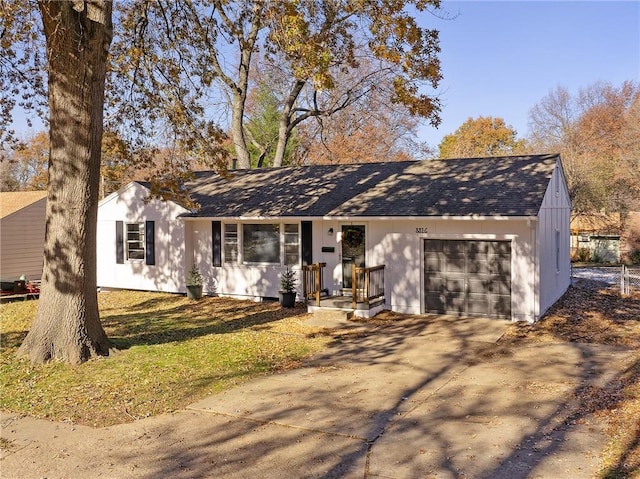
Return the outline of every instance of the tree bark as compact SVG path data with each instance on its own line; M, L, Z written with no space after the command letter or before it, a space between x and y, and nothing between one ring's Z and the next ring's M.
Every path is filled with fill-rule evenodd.
M236 92L233 97L231 131L238 168L243 169L251 169L251 163L250 154L244 132L244 107L246 99L246 89L241 92Z
M65 2L40 0L39 4L46 40L49 71L50 148L44 263L41 294L34 322L18 353L37 363L57 359L70 363L80 363L94 356L109 355L109 342L100 322L97 302L96 247L97 216L106 60L112 36L112 3L103 0Z
M294 107L298 97L304 86L305 82L301 80L296 80L293 85L283 108L279 122L278 139L273 164L274 167L281 167L283 164L286 152L286 148L291 135L291 127L292 117L294 113Z

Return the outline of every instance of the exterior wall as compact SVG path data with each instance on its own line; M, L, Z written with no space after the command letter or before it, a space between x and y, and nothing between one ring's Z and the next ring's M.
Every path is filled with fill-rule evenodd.
M546 191L538 217L538 227L537 231L538 241L538 253L537 257L540 282L539 291L540 296L539 300L540 308L536 319L540 317L553 303L561 297L570 285L571 272L570 257L570 212L571 206L568 192L561 167L558 163ZM560 235L559 256L556 250L556 234Z
M187 240L186 254L185 258L187 269L196 264L203 276L203 293L209 295L219 295L253 299L268 298L278 298L280 275L287 268L283 265L265 264L233 264L224 262L224 250L222 266L213 267L213 252L212 219L185 219L185 233ZM245 223L299 223L299 220L282 220L245 221ZM242 221L236 220L222 220L223 240L224 238L224 223L237 223L240 236ZM300 279L301 275L299 266L292 268ZM301 286L298 280L298 291L301 295Z
M277 298L280 287L280 275L287 267L283 265L267 264L233 264L224 262L224 242L223 247L223 261L221 266L213 266L213 241L211 224L212 219L189 219L185 219L186 256L185 260L188 269L194 264L199 268L203 278L203 294L240 297L253 299L268 298ZM313 221L313 259L315 263L323 261L321 252L323 244L319 240L323 226L323 221ZM248 220L243 223L300 223L300 219L290 219L284 220L276 219L274 220ZM295 271L298 279L297 287L299 300L302 294L302 275L300 265L290 268ZM225 222L237 224L240 233L243 222L238 220L219 219L222 223L223 239Z
M424 311L423 298L424 283L423 239L454 239L463 240L482 239L510 241L512 245L512 319L530 321L537 319L538 306L536 289L537 285L535 256L536 248L536 221L524 219L503 220L487 219L434 219L343 221L317 219L313 221L313 263L324 262L324 287L332 294L340 293L342 286L341 245L341 228L343 224L366 225L366 266L385 265L385 307L404 313L419 314ZM192 261L199 266L204 277L204 293L256 298L277 296L279 287L279 275L285 268L280 265L261 265L223 264L219 267L213 267L211 221L186 219L187 252L186 264L190 265ZM233 220L229 222L241 225L241 221ZM300 277L299 268L294 268ZM286 220L292 223L298 220Z
M492 219L481 220L477 219L426 219L416 220L372 221L368 233L368 265L385 264L385 288L387 305L394 311L412 314L423 313L424 269L423 239L477 240L489 240L512 241L512 320L534 321L536 308L535 299L535 269L531 254L533 249L532 238L533 223L523 219L496 220Z
M97 283L99 287L108 288L129 289L171 292L185 292L185 245L184 220L178 216L189 211L172 202L165 202L154 199L145 204L144 199L150 192L139 183L131 183L101 201L98 211L97 244ZM127 223L141 223L147 221L155 221L155 265L147 265L144 260L125 260L123 264L116 264L116 221Z
M46 197L5 217L0 220L0 277L4 280L15 280L24 274L27 279L40 280L42 275L46 217Z

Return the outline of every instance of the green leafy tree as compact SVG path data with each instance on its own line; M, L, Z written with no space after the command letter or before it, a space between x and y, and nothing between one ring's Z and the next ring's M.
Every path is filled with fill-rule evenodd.
M251 157L251 168L260 168L273 166L276 144L277 146L280 114L280 102L269 81L260 82L257 87L250 91L246 109L248 118L245 122L245 136L249 142L249 150ZM292 152L298 147L298 142L294 135L293 141L289 142L285 154L284 165L291 164Z
M523 154L526 150L525 140L517 138L517 131L506 123L502 118L486 117L481 116L475 119L470 118L466 121L452 134L446 135L442 140L439 146L439 158L460 158Z

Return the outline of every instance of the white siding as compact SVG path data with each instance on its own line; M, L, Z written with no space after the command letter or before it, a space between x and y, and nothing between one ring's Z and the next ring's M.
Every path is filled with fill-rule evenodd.
M570 202L568 192L561 167L559 162L546 191L538 217L538 275L540 279L539 290L539 310L536 320L558 299L562 296L570 284L571 267L570 262ZM559 257L557 257L556 244L556 234L559 239Z
M482 220L471 219L465 220L426 219L422 220L372 221L368 241L370 248L368 266L385 264L385 284L387 305L395 311L413 314L423 313L423 239L436 239L467 240L478 239L512 241L512 319L533 321L535 317L534 264L532 257L531 227L526 219L494 220L490 219ZM415 228L420 228L427 233L417 233Z
M423 313L423 240L428 238L437 239L481 239L510 241L512 246L512 320L535 321L539 309L535 288L537 287L535 254L536 250L536 221L524 219L487 220L468 219L460 220L435 219L346 221L313 220L313 263L326 262L324 286L332 293L340 291L342 284L340 229L343 224L364 224L366 228L366 266L385 265L386 307L399 312L418 314ZM187 251L192 251L187 258L188 265L193 261L200 267L205 279L205 293L257 298L277 296L279 287L278 276L284 268L276 265L262 265L224 264L220 267L212 267L212 252L211 222L207 220L186 220ZM334 247L334 252L322 252L322 247ZM427 233L417 233L415 228L420 228ZM328 234L329 228L333 228L333 235ZM240 225L241 221L232 221Z
M150 192L139 183L130 183L105 199L100 203L98 213L97 254L98 287L146 290L169 292L185 292L185 248L184 219L177 217L188 210L170 201L152 200L145 204L144 199ZM116 264L116 221L127 223L141 223L148 221L155 221L155 265L146 265L144 260L125 260L124 264Z
M4 280L15 280L24 274L28 279L39 280L42 275L45 232L46 206L46 197L32 204L5 217L0 220L0 277Z

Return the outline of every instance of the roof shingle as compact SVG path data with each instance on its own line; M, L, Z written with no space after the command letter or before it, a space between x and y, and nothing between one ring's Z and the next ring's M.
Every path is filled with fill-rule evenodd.
M188 186L191 197L202 206L194 215L201 217L346 217L357 216L370 217L389 216L402 217L425 216L533 216L537 214L559 155L534 155L501 157L356 164L352 165L316 165L300 167L231 171L228 179L211 172L200 172Z

